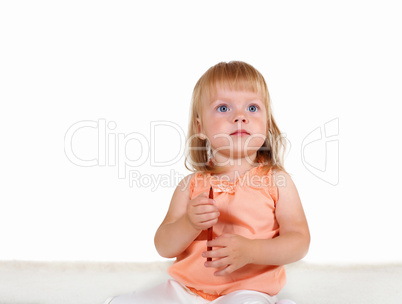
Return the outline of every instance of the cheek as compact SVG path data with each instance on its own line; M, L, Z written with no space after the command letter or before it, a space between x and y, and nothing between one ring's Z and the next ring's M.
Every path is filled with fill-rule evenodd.
M224 120L221 118L213 117L209 116L207 119L207 123L206 124L205 129L209 134L211 136L218 135L225 131L224 126Z
M259 135L251 136L248 140L246 144L247 144L248 148L252 149L252 150L256 149L258 150L264 143L266 138L263 134Z
M215 148L218 147L221 149L230 148L234 146L234 142L232 137L228 136L230 135L217 133L213 135L210 138L211 143Z
M255 133L249 139L249 146L252 147L256 147L260 148L264 143L266 139L267 125L266 119L265 118L261 118L257 120L256 120L254 125L255 127L254 131Z

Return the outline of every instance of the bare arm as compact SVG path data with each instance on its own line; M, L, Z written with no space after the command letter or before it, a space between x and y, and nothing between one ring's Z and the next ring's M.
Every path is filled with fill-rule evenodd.
M289 175L282 171L275 174L280 175L285 178L285 185L278 187L279 193L279 197L276 206L276 217L280 228L278 237L268 240L256 240L253 245L253 254L251 257L251 262L257 264L282 265L291 263L300 260L307 254L310 242L310 235L308 225L298 192L294 183Z
M189 175L179 183L173 195L168 212L164 220L156 232L154 240L156 249L161 256L168 258L172 258L176 257L185 250L200 233L202 231L216 224L219 213L215 205L208 197L207 192L201 194L192 200L190 200L189 183L192 175Z

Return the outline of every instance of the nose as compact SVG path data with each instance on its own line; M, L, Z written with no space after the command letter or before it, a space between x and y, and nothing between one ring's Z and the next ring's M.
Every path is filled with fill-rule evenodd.
M242 113L239 113L234 117L234 121L232 122L237 123L248 123L248 120L246 116Z

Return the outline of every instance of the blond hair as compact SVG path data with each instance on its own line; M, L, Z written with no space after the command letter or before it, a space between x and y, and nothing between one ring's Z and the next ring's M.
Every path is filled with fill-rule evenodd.
M263 163L267 169L271 169L284 170L283 157L286 147L286 142L282 136L272 114L269 92L264 78L259 71L249 64L239 61L233 61L229 62L221 62L210 68L203 74L196 84L193 91L190 115L189 127L187 137L187 150L185 162L186 168L194 172L199 171L215 173L219 173L221 168L214 166L211 161L208 141L199 137L198 130L197 119L199 119L202 125L204 119L201 115L203 108L204 101L210 99L216 91L218 87L234 90L240 90L249 91L260 94L266 108L267 121L266 138L265 142L257 152L255 163Z

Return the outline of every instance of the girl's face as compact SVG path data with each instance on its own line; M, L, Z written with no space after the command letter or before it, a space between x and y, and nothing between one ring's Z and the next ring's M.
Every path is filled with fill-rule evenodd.
M218 87L212 99L204 101L202 116L203 122L198 121L199 129L200 133L205 134L211 144L215 160L221 161L249 157L251 162L255 159L256 153L263 144L266 138L267 122L266 107L260 95L250 91L241 91L226 89Z

